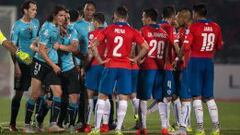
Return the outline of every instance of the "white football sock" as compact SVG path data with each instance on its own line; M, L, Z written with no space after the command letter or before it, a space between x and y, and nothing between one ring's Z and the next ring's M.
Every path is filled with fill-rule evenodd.
M176 122L179 127L180 122L181 110L181 102L179 98L177 98L173 103L173 108L174 112L173 110L174 113Z
M127 108L128 104L126 100L121 100L120 99L119 104L117 111L117 125L116 130L121 130L124 119L127 111Z
M141 100L140 103L141 112L142 122L142 128L147 128L146 122L147 112L147 101L143 100Z
M192 108L192 104L190 102L190 104L189 108L190 106L189 111L189 115L187 127L191 127L191 114Z
M167 127L170 127L170 113L171 105L171 101L169 101L165 98L164 97L163 102L167 104L166 108L167 110L167 116L166 114L167 118Z
M134 114L138 114L139 102L140 100L135 97L132 99L133 109L134 107L133 111L134 109Z
M111 107L109 99L108 98L105 102L105 105L103 119L103 124L108 124L109 120L110 113L110 109Z
M188 123L188 118L189 120L191 109L190 111L191 107L191 102L182 102L181 112L180 119L180 125L184 127L187 127Z
M167 128L168 126L168 122L167 117L168 119L167 112L167 104L162 102L158 103L158 108L161 121L162 127L163 128Z
M88 99L88 107L87 118L87 122L86 120L87 124L90 124L91 116L91 115L93 111L94 106L93 99Z
M148 108L148 113L152 113L158 110L158 103L155 99L150 106Z
M203 122L203 112L202 101L200 100L194 100L193 103L194 110L195 112L196 120L198 124L202 124Z
M212 123L217 124L219 124L218 109L214 99L213 99L211 100L210 100L206 102L208 107L208 109L212 122Z
M104 112L105 105L105 101L101 99L98 99L96 104L95 111L95 129L100 129L101 122Z

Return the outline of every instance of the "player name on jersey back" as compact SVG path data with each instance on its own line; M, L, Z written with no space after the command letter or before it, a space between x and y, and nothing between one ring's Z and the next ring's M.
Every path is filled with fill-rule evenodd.
M221 49L222 45L223 45L221 29L220 28L215 22L207 20L199 20L195 22L190 26L190 31L193 37L193 41L191 49L192 50L191 57L195 57L212 58L214 55L215 51Z

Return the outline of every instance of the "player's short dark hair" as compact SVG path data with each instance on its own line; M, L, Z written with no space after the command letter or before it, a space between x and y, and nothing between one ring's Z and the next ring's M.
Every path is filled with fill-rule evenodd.
M77 21L77 20L79 16L79 12L77 10L73 9L72 8L69 12L70 16L70 22L74 22Z
M181 8L176 12L190 12L191 14L191 9L184 7L185 8Z
M169 18L174 15L175 15L176 11L174 6L167 6L163 8L162 13L162 17L165 18Z
M114 12L118 17L123 18L127 18L128 16L128 9L124 6L119 6L119 8L118 6Z
M24 14L24 9L29 9L30 8L30 4L32 4L36 5L37 4L35 0L26 0L22 3L21 8L21 13Z
M147 17L150 17L152 21L157 21L158 15L158 13L156 9L152 8L150 8L143 10L143 11Z
M96 3L93 1L89 0L85 2L84 6L87 4L93 5L96 10Z
M195 4L193 7L193 11L197 13L199 16L204 17L207 15L207 8L205 4L201 3L199 4Z
M49 21L53 21L53 17L57 15L60 11L64 11L67 12L68 10L62 5L56 5L53 10L51 14L50 15L47 20Z
M83 10L83 6L82 5L77 8L79 15L79 16L83 16L84 14Z
M97 12L93 14L93 16L94 20L100 23L100 24L104 24L105 20L105 17L103 13L101 12Z

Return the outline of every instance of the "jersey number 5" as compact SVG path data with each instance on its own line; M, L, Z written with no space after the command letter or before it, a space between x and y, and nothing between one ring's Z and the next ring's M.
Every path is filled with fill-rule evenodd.
M201 51L213 51L215 38L215 34L213 33L202 33L203 41L202 48L201 46Z
M121 57L123 55L120 53L118 53L118 50L122 47L123 43L123 37L119 36L116 36L114 39L114 43L116 43L117 44L113 50L113 56L117 57Z

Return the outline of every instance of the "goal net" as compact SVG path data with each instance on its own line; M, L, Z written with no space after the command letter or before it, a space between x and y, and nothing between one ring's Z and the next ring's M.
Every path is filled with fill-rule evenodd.
M0 97L11 97L14 91L13 90L13 84L14 76L13 78L14 70L14 69L10 54L7 50L0 46L0 55L1 53L0 62ZM11 28L14 23L16 20L17 12L17 8L14 6L0 6L0 27L1 31L5 34L8 39L10 39L10 34Z

